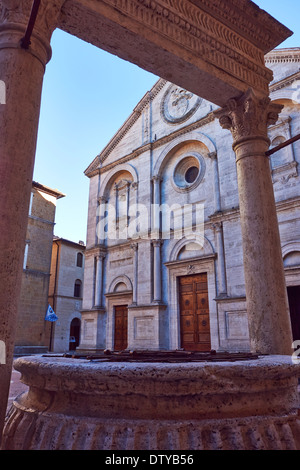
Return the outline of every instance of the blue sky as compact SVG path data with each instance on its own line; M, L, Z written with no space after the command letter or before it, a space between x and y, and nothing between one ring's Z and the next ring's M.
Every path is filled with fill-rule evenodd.
M35 181L65 193L66 197L57 202L55 235L74 241L86 240L89 179L84 175L84 171L94 158L104 147L130 114L137 103L159 78L133 65L61 31L55 30L52 40L53 58L47 66L44 83L34 175ZM280 45L280 47L300 47L299 19L300 15L300 0L256 0L255 3L295 32L292 37Z

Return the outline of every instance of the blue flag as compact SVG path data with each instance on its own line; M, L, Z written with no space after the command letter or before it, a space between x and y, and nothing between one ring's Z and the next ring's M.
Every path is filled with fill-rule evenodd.
M54 312L51 306L49 304L48 307L45 318L46 321L55 322L58 318Z

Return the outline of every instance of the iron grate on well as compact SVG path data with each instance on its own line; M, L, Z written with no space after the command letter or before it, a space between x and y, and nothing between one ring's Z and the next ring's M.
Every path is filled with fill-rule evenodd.
M174 363L197 362L233 362L259 359L259 355L251 352L235 352L237 353L209 351L209 352L183 351L185 350L165 351L135 350L131 351L125 350L119 352L107 350L104 350L96 354L92 354L66 353L61 355L49 354L44 354L43 357L62 357L88 360L94 362L128 362L151 363L159 362L160 363Z

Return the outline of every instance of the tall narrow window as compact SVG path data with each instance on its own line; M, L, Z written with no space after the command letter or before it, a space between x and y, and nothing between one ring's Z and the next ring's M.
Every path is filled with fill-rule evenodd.
M83 263L83 257L82 253L78 252L80 253L77 253L77 267L82 267Z
M75 282L74 287L74 297L78 297L77 298L81 297L81 288L82 284L80 280L77 279Z

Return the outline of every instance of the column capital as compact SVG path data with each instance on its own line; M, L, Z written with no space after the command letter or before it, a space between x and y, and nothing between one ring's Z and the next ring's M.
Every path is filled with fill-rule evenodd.
M222 231L223 226L223 222L219 221L221 222L216 222L212 225L213 229L217 230L215 231L218 232Z
M104 253L99 253L101 254L98 254L94 257L98 260L103 260L106 256L106 254Z
M34 3L33 0L2 0L0 7L0 48L15 47L20 47L26 31L32 20L32 31L30 35L30 43L25 48L40 59L44 65L51 59L51 52L50 42L53 31L56 29L58 19L65 0L42 0L33 7Z
M262 98L257 96L251 88L239 98L229 100L226 106L214 112L215 116L219 119L220 124L223 129L227 129L231 131L234 140L233 149L239 144L246 141L256 139L265 140L269 146L269 141L267 133L268 126L276 123L283 106L271 102L270 98L266 96Z
M208 156L211 160L217 160L217 151L216 151L209 153Z
M152 181L155 183L159 183L163 180L162 179L159 175L156 175L152 176Z
M138 249L138 243L131 243L130 246L132 250L136 252Z
M97 199L98 205L105 204L107 203L107 198L103 196L98 196Z
M154 247L159 247L163 245L164 240L158 239L154 240L152 240L152 243Z

